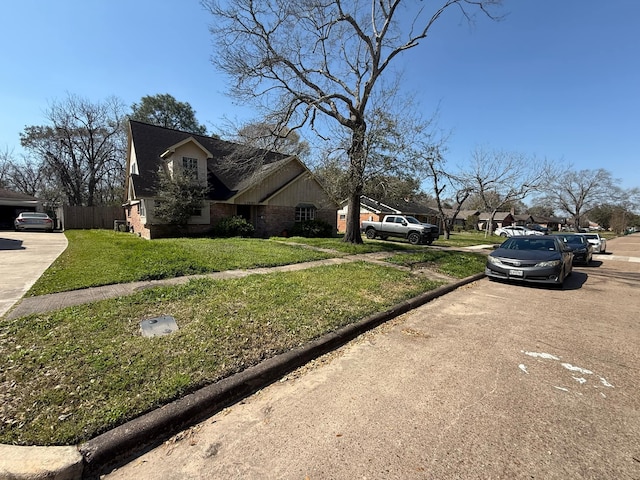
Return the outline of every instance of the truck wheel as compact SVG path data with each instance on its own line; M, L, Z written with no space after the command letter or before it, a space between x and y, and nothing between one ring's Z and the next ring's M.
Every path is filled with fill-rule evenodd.
M430 235L429 238L428 236L425 242L427 245L431 245L433 243L433 239Z
M420 235L416 232L411 232L407 237L410 244L415 245L419 244L420 242Z
M375 239L376 235L376 233L375 229L371 228L366 230L366 235L367 239Z

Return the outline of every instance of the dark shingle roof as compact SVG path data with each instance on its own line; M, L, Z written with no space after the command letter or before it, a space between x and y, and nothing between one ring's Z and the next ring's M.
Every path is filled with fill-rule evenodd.
M130 127L139 173L131 176L137 196L154 196L157 180L157 173L163 162L161 156L166 150L182 141L192 137L213 155L207 164L209 186L211 187L210 200L224 200L232 196L238 191L250 186L256 178L261 177L266 173L289 157L282 154L251 148L211 137L204 136L130 120Z
M34 196L29 195L3 188L0 188L0 198L5 199L14 200L18 200L37 201L37 198L33 197Z

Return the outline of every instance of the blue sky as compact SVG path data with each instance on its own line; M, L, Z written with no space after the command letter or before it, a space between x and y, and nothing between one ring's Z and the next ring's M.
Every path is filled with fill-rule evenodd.
M452 132L447 159L462 166L475 147L512 151L563 162L577 170L604 168L610 171L623 188L640 187L640 0L505 0L503 12L508 15L501 23L481 19L471 28L452 10L441 19L424 42L400 58L405 68L406 91L415 93L421 109L428 115L439 106L439 128ZM241 120L251 118L251 109L237 105L225 96L226 80L208 61L214 52L208 29L210 17L195 0L12 0L3 5L3 27L0 31L0 149L20 151L19 134L27 125L46 124L43 112L52 101L65 99L67 92L99 102L114 94L130 105L145 95L167 93L193 106L199 121L215 132L226 117ZM442 1L424 0L426 4L440 5Z

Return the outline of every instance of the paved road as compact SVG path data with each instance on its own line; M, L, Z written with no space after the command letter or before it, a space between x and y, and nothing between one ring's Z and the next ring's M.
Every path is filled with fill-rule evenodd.
M20 232L0 231L0 316L6 313L29 289L42 274L67 246L67 240L64 234L60 233L28 232Z
M640 299L640 234L616 239L608 244L609 255L599 255L593 267L576 268L563 290L520 286L481 280L424 306L364 336L187 431L103 478L108 480L138 478L153 479L376 479L539 478L549 479L590 478L599 479L640 478Z

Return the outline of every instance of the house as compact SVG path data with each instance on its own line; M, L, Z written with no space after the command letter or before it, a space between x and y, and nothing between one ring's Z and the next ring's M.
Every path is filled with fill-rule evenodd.
M147 124L135 121L129 121L126 173L126 221L130 230L148 239L172 235L172 228L154 216L160 169L171 176L178 172L188 172L196 182L209 188L203 207L194 212L185 228L188 235L209 233L220 220L234 216L241 216L254 226L256 235L262 237L279 235L291 229L295 222L317 219L329 223L335 230L337 205L302 162L297 157L251 148L214 138Z
M468 229L466 228L476 229L478 225L467 225L467 219L470 217L474 217L480 215L479 210L467 209L469 210L460 210L456 216L455 220L451 228ZM455 211L454 209L443 209L443 213L448 220L451 219Z
M362 195L360 202L360 223L363 221L381 221L385 215L395 214L408 215L412 216L422 222L438 225L438 212L434 209L427 206L419 202L408 200L395 201L387 200L381 201ZM346 232L346 221L348 210L348 205L346 200L338 211L337 226L339 232Z
M28 211L37 212L43 211L42 202L35 197L10 190L4 188L0 188L0 229L14 229L14 219L22 212Z
M496 212L493 219L493 224L490 230L492 232L497 228L513 225L515 224L515 219L513 215L509 212ZM479 218L478 229L482 231L486 230L488 222L491 216L491 213L481 212Z

